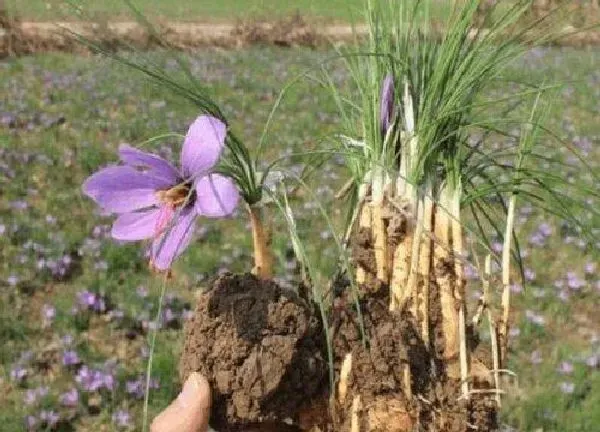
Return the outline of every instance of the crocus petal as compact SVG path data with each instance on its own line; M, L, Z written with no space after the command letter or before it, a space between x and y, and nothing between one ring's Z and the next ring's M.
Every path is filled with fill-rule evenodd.
M172 184L177 184L180 175L177 169L170 164L169 162L154 154L145 152L125 144L119 146L119 152L120 158L123 162L136 168L147 169L150 174L165 180Z
M150 238L154 236L156 224L159 214L159 209L155 208L147 211L121 214L114 222L111 233L112 237L118 240L129 241L136 241Z
M384 79L382 87L380 104L380 124L383 137L386 135L388 130L392 123L394 114L394 107L395 89L393 75L389 73Z
M112 166L101 170L87 179L83 186L84 193L96 201L104 210L115 213L126 213L152 206L157 205L156 191L166 189L173 185L169 181L141 172L129 166Z
M154 231L154 236L157 236L163 233L169 226L175 214L174 208L169 205L162 205L159 210L156 220Z
M192 206L188 206L175 215L175 223L170 225L165 232L154 240L152 246L152 264L159 270L165 270L169 269L173 261L184 251L191 241L194 228L194 222L197 215Z
M181 165L184 176L188 179L197 177L211 169L217 162L223 149L226 135L226 125L218 119L210 116L203 115L197 118L189 129L185 139L181 154Z
M200 215L213 218L223 217L231 214L237 206L239 199L239 192L233 181L229 178L218 174L213 174L202 177L195 182L196 195L195 210Z

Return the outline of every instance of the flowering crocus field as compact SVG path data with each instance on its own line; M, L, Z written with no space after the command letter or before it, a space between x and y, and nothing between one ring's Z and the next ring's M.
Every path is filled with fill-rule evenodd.
M184 133L198 115L195 108L141 79L139 75L100 58L48 55L3 61L0 66L0 303L0 429L4 431L33 430L139 430L145 389L145 374L151 330L159 329L150 389L150 413L155 415L176 396L180 385L176 371L183 338L181 327L193 308L195 294L211 275L229 271L249 271L251 237L243 217L211 222L200 219L193 244L174 266L160 322L154 321L159 299L160 280L149 269L144 247L118 243L109 236L111 222L82 194L81 183L100 167L116 161L116 150L123 142L154 151L170 161L178 161L182 139L170 137L143 144L147 139L172 132ZM502 422L507 430L595 431L600 423L600 317L596 310L600 301L600 245L585 240L581 233L548 214L522 206L516 221L523 256L525 283L512 285L518 316L511 331L511 370L516 373L504 402ZM215 92L225 113L250 146L259 140L263 125L282 87L292 78L334 53L293 49L256 48L234 52L208 51L190 58L194 75ZM584 156L585 161L598 172L600 160L600 51L551 48L533 50L506 75L506 87L545 81L562 83L550 125ZM308 79L290 89L276 114L267 142L270 159L328 146L328 136L335 131L339 121L330 92ZM340 161L333 156L314 179L308 178L315 196L292 190L303 197L295 210L297 228L326 275L335 268L337 256L328 225L321 219L319 205L324 205L341 228L343 204L334 197L347 178ZM297 265L286 236L274 236L276 268L284 284L297 279ZM565 151L563 171L553 173L566 178L591 176L588 167ZM328 74L340 86L349 80L341 65L332 64ZM579 217L600 232L600 221L582 213ZM300 173L302 161L290 158L289 168ZM157 53L152 59L176 70ZM503 246L499 239L492 247L499 253ZM507 89L496 88L496 98ZM273 232L285 233L284 224ZM468 277L478 280L472 268ZM507 143L498 138L498 148Z

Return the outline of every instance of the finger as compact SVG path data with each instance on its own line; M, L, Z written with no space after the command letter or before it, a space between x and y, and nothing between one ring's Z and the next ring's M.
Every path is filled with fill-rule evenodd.
M154 419L151 426L151 432L207 432L211 405L211 394L210 387L206 379L200 374L195 372L191 374L185 383L181 392L175 401Z

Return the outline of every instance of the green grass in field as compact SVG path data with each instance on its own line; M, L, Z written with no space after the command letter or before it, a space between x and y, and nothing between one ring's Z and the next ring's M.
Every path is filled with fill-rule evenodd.
M160 289L160 279L149 273L141 244L118 245L107 236L111 218L102 217L80 191L82 180L100 167L116 161L115 149L124 141L136 145L160 133L184 131L197 114L194 108L141 79L139 75L104 60L63 55L45 55L0 62L0 91L7 96L0 101L0 350L0 419L3 431L20 431L26 415L38 417L44 408L59 412L63 419L59 430L114 430L113 413L128 411L132 430L139 430L142 402L126 385L144 374L148 334L143 327L152 326ZM599 423L600 373L597 361L600 355L600 320L595 307L600 299L598 245L582 243L579 234L544 214L520 211L519 236L528 255L524 261L531 279L523 292L514 294L518 312L513 334L511 367L520 379L506 400L503 422L521 431L591 432ZM327 52L303 50L255 49L233 52L207 51L191 58L194 76L212 88L238 135L254 146L280 88L298 73L329 56ZM503 95L515 80L536 83L548 80L567 82L553 114L552 126L562 137L585 151L587 162L598 167L600 77L597 71L599 51L547 49L535 51L508 72L506 81L494 90ZM228 221L200 221L196 240L175 267L175 278L169 282L167 307L177 315L193 304L195 291L211 276L225 270L242 271L251 269L250 240L243 211ZM268 141L269 158L329 146L322 138L335 131L338 119L327 91L304 81L290 91L277 113ZM151 414L165 407L178 390L177 363L182 341L182 331L166 328L159 331L154 372L160 386L151 393ZM322 273L329 275L336 261L336 251L314 204L303 196L293 201L302 238L308 243ZM317 199L340 223L343 206L332 197L346 174L334 158L312 182ZM82 366L65 366L62 362L66 351L76 352L82 364L115 378L113 388L87 392L77 378ZM278 277L293 280L294 273L286 270L288 241L281 221L275 220ZM82 307L78 295L86 290L105 300L108 309L95 311ZM166 139L150 147L177 161L180 140ZM72 388L79 389L79 403L71 408L61 405L60 395ZM575 177L590 175L565 153L564 159L575 165L558 174ZM331 78L342 86L348 77L339 64L331 66ZM44 323L42 313L52 306L56 315ZM41 385L49 387L47 396L35 397ZM542 241L531 239L532 234L543 231ZM27 372L23 380L14 376L20 369ZM288 167L293 170L301 161L289 161ZM156 61L164 61L160 54L151 54Z
M299 0L295 1L277 0L226 0L220 1L198 0L176 0L172 1L158 0L134 0L133 3L149 17L153 19L160 18L207 21L220 20L231 21L237 18L259 17L264 18L274 18L287 16L298 12L309 17L342 20L349 20L353 17L357 18L362 17L363 0ZM72 16L65 4L59 0L8 0L6 4L28 19L45 20ZM74 0L86 13L102 17L129 17L129 10L124 0L106 0L102 1L84 0Z

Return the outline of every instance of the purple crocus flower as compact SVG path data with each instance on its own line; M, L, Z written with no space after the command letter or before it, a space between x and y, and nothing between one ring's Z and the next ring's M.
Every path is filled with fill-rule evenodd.
M45 423L48 428L52 428L57 425L60 419L60 415L55 412L50 410L42 410L39 415L39 419L44 423Z
M119 410L113 414L112 419L115 424L118 428L129 428L131 425L131 416L128 411L123 410Z
M561 362L557 370L562 374L569 374L573 373L574 369L574 368L573 364L567 361L562 361L564 362Z
M382 136L385 137L394 120L395 96L395 88L393 74L387 74L382 85L380 105L380 124Z
M38 420L35 416L31 415L29 415L25 417L25 424L28 431L30 431L35 430L38 424Z
M126 392L131 395L139 399L143 398L143 397L145 393L143 385L143 382L140 380L132 380L126 382Z
M60 402L63 406L68 407L75 407L78 405L79 399L79 394L77 390L78 389L73 388L68 391L60 395Z
M80 362L77 352L70 350L63 352L62 362L64 366L71 366L78 365Z
M539 365L543 360L541 353L537 350L536 350L531 353L530 360L532 364Z
M47 304L45 304L42 308L42 318L44 322L48 325L52 322L56 315L56 310L54 306Z
M12 380L17 382L21 382L22 381L27 377L28 373L27 369L20 365L16 365L11 371L10 375Z
M98 203L104 211L119 214L110 232L113 238L123 241L133 241L152 239L151 265L158 270L168 270L174 259L182 253L191 240L196 216L216 218L230 215L238 204L239 193L232 179L210 172L217 163L223 150L226 136L226 124L211 116L199 116L190 127L185 138L181 154L181 171L159 156L141 151L127 145L121 145L119 152L123 165L110 166L96 173L86 180L83 186L84 193Z

